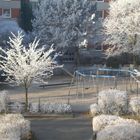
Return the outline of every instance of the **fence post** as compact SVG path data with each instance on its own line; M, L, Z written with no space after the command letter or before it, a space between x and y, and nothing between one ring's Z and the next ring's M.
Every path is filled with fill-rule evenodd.
M114 77L115 81L115 87L117 90L117 80L116 76Z
M130 90L132 93L132 85L131 74L129 80L130 86Z
M137 84L137 95L138 97L139 88L138 90L139 86L138 84L140 83L136 82Z
M41 98L39 97L38 103L40 104L38 104L39 112L41 112Z
M98 97L99 87L98 83L99 85L98 79L99 71L97 69L96 78L96 90L97 94L96 92L97 100L98 102Z

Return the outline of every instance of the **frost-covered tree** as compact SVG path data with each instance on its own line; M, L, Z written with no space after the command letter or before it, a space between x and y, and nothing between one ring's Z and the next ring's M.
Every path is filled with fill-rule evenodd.
M79 45L83 45L84 42L86 42L85 39L87 40L89 36L93 35L92 32L92 27L94 23L93 21L94 17L95 7L95 2L92 0L41 0L38 9L37 8L34 12L35 19L33 22L34 34L37 35L46 46L49 46L53 43L56 48L73 47L79 47Z
M106 35L108 36L105 42L107 44L111 46L108 51L108 55L113 54L125 52L131 52L134 54L140 52L140 1L138 0L113 0L110 4L109 15L104 22L104 26Z
M11 36L11 32L15 34L19 33L17 32L19 31L23 31L19 26L16 21L12 20L2 20L1 18L0 25L0 46L4 46L8 44L5 43L9 40L9 36Z
M44 47L39 47L39 41L35 39L32 44L31 42L28 47L23 45L22 40L23 42L23 37L24 37L20 31L16 37L13 33L13 36L9 42L10 47L5 49L0 48L0 53L1 51L0 58L0 64L1 70L3 70L5 74L6 77L7 75L7 81L11 84L19 85L20 86L24 87L25 91L26 105L26 110L28 106L28 90L32 83L35 82L42 82L53 74L53 70L55 66L53 60L54 59L50 56L51 54L54 50L52 47L47 51L46 52Z

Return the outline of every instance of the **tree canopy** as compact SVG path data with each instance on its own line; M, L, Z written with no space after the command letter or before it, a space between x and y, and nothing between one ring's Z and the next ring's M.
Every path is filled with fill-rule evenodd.
M41 42L47 46L50 46L51 44L55 44L53 45L58 48L69 47L78 47L81 42L88 37L89 34L92 35L92 27L94 22L93 22L95 7L94 2L91 0L41 0L38 9L35 10L34 14L35 18L33 21L33 28L35 36L38 36L41 40Z
M126 52L138 53L140 50L140 1L138 0L117 0L110 2L109 16L105 19L104 24L104 29L105 33L107 36L105 43L111 46L108 52L109 56L111 54L115 54L119 53Z

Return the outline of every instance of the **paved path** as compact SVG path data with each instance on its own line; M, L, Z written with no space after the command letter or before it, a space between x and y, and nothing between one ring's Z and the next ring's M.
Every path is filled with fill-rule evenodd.
M82 117L77 117L79 118L75 118L51 119L40 119L42 120L37 119L31 120L31 123L32 131L36 134L37 140L91 140L92 134L92 129L91 122L92 122L90 118Z

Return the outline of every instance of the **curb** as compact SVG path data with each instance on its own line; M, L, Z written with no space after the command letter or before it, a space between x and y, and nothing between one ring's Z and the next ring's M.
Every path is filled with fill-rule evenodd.
M22 115L26 118L32 118L30 119L37 118L74 118L74 114L24 114Z

